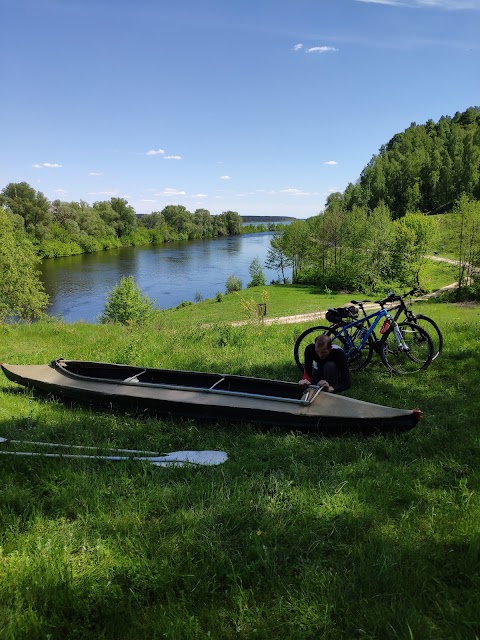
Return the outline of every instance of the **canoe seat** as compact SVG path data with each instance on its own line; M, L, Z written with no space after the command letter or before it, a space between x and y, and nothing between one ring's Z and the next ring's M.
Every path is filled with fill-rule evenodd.
M221 384L225 379L225 377L222 377L213 384L209 389L211 390L215 388L216 386Z
M146 370L143 371L130 377L125 378L123 381L123 382L128 383L139 383L139 381L138 377L146 373Z

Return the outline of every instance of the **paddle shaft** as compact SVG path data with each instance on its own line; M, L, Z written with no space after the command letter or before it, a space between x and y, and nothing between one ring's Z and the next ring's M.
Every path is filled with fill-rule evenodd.
M219 464L226 460L226 454L217 451L213 452L202 451L176 452L162 456L140 456L136 457L116 456L97 456L85 454L71 454L31 452L0 451L0 455L9 455L29 457L58 458L81 459L112 461L146 461L156 466L181 465L186 464L199 465L208 464L206 465Z

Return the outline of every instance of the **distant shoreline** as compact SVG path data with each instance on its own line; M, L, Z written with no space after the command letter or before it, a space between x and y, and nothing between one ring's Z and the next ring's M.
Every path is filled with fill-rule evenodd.
M298 219L296 217L290 216L241 216L243 223L253 223L272 222L276 222L293 221Z

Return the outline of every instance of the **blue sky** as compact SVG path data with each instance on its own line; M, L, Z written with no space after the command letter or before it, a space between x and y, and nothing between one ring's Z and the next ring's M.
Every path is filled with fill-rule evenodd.
M167 204L182 204L190 211L205 207L214 215L231 209L242 215L288 215L304 218L320 213L330 192L343 190L354 181L382 144L414 122L421 123L480 104L480 0L5 0L0 0L2 88L0 102L0 189L10 182L25 181L52 200L96 202L113 196L126 198L139 214L162 210Z

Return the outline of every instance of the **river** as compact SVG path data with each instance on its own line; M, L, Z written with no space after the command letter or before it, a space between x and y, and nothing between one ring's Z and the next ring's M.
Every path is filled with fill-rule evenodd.
M41 267L41 277L50 299L50 304L47 310L50 315L62 317L67 323L82 320L91 323L97 322L109 293L122 277L133 276L137 285L161 309L174 307L183 301L194 302L198 294L202 299L213 298L218 292L225 293L226 279L232 275L239 277L245 288L251 279L248 269L253 259L259 257L267 283L279 277L277 273L263 267L270 246L271 232L249 234L188 242L180 242L144 247L127 247L98 253L43 260Z

